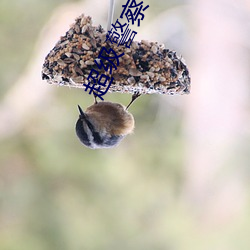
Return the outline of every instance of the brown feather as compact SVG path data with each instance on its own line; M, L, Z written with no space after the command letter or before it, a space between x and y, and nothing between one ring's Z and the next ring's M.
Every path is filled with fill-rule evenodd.
M117 103L105 102L100 102L98 103L93 105L87 108L85 113L87 115L98 131L106 131L112 135L126 135L132 133L134 128L134 119L132 115L127 111L123 105Z

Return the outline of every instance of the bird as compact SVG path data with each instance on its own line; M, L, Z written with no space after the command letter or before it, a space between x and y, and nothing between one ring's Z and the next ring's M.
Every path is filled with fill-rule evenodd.
M117 146L121 141L127 135L132 133L134 129L135 123L133 115L128 111L128 109L135 99L141 95L139 93L135 93L132 97L131 101L126 108L122 104L105 101L97 102L95 96L95 103L89 107L84 112L78 104L79 116L75 126L76 134L82 144L91 149L110 148Z

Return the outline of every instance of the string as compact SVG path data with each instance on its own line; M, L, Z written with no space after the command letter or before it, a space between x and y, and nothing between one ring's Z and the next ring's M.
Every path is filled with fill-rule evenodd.
M107 30L108 32L111 28L111 25L113 21L114 10L115 4L115 0L110 0L108 15Z

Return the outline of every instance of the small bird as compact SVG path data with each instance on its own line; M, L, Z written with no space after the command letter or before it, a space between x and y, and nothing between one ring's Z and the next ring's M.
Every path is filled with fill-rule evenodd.
M87 147L92 149L105 148L110 148L118 145L121 140L127 135L132 133L134 128L134 119L131 113L127 111L128 108L139 95L138 93L132 96L132 99L127 108L119 103L115 103L103 101L104 102L97 102L95 97L95 103L86 109L85 113L78 104L78 107L80 114L76 124L76 133L81 142Z

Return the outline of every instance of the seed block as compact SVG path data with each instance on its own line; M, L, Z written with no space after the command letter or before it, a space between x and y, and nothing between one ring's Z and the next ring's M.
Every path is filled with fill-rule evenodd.
M92 25L92 20L90 16L80 15L75 21L64 37L63 35L46 57L42 70L42 79L51 84L81 88L86 88L82 85L88 83L87 79L91 70L94 69L100 73L115 78L109 89L109 92L130 93L151 94L155 93L162 94L188 94L190 91L190 78L188 69L182 57L178 56L174 51L164 48L164 45L160 45L156 42L151 42L143 40L139 42L135 41L132 42L130 48L112 43L108 39L106 42L106 32L100 25L97 27ZM118 54L125 53L119 60L119 65L116 70L113 69L111 75L103 69L98 68L94 60L98 58L99 52L103 46L107 49L111 48Z

